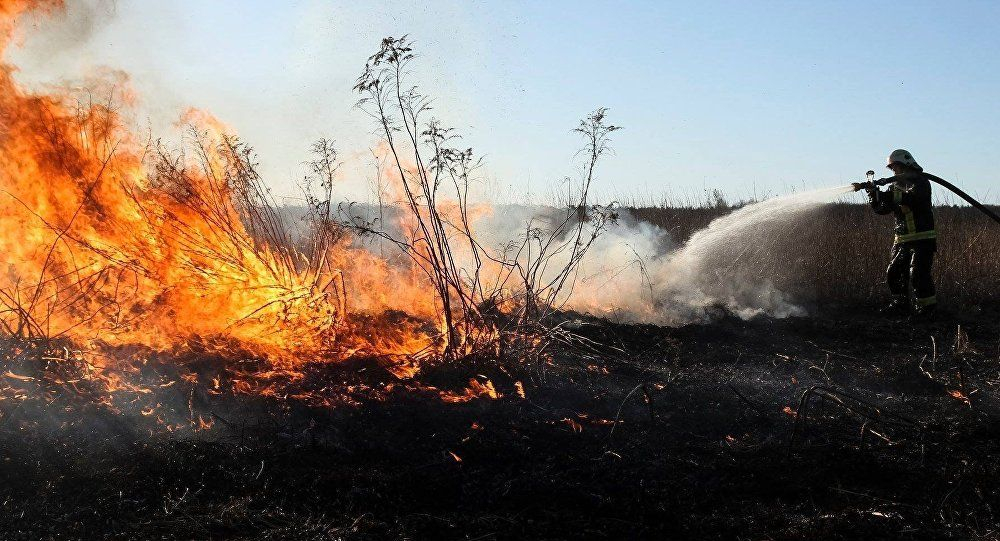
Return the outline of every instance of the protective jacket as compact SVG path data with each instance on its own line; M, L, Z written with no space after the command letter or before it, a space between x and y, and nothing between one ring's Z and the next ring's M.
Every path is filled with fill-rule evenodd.
M891 186L885 192L871 186L867 191L870 204L877 214L893 214L895 218L895 238L891 253L891 261L885 276L895 305L903 305L908 302L910 285L913 290L913 302L918 310L931 309L936 303L935 289L931 270L936 249L936 234L931 199L931 189L929 181L918 173L904 173L893 177Z
M895 244L900 244L936 238L936 234L932 207L930 182L917 172L893 176L890 188L884 191L873 188L868 190L869 203L877 214L893 214L895 218Z

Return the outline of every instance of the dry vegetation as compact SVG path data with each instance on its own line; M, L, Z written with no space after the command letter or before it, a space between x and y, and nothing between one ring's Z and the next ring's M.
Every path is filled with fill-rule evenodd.
M755 539L994 538L1000 530L997 375L995 302L1000 270L993 255L1000 229L970 208L939 207L938 286L952 319L912 323L872 317L861 306L881 300L891 225L862 206L838 204L801 215L795 225L769 226L714 267L737 280L764 281L817 308L815 317L741 320L719 312L718 320L676 327L620 324L559 310L582 261L617 216L615 207L596 206L588 195L596 166L616 128L599 108L580 123L584 172L577 189L547 223L530 223L500 250L480 245L470 226L468 188L478 162L450 128L426 117L429 100L406 82L409 42L387 38L355 87L391 149L382 160L397 177L401 205L368 221L337 211L331 203L338 157L330 141L317 142L308 180L307 234L293 240L257 175L252 153L235 139L196 130L182 151L170 151L150 141L127 152L116 143L114 108L25 95L0 74L0 118L16 119L0 139L5 163L34 164L16 188L63 205L6 202L37 228L39 262L8 273L8 287L0 287L0 539L401 539L751 538ZM374 237L411 265L433 306L420 316L399 310L351 312L349 300L370 292L350 281L344 266L375 253L354 249ZM705 208L634 208L634 215L668 230L678 243L730 209L718 192ZM417 352L388 347L407 337L424 346ZM384 216L402 216L400 228L385 227ZM399 296L403 284L390 282L386 296ZM358 266L372 275L376 260Z
M769 279L782 291L813 308L849 308L883 302L887 297L884 278L892 242L892 218L876 215L865 205L840 203L829 205L800 215L794 223L770 226L745 246L745 251L731 254L731 265L720 268L720 272L742 277L757 283ZM983 305L1000 302L1000 260L995 255L1000 247L1000 227L973 207L948 205L936 207L935 212L939 241L934 267L938 297L943 307L960 311L975 310ZM731 211L729 206L706 205L700 208L641 207L629 209L637 218L654 224L669 231L675 240L682 241L714 219Z

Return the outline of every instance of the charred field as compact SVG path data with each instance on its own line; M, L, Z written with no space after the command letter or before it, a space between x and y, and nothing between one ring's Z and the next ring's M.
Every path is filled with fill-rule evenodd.
M111 68L55 84L25 84L7 53L51 18L81 16L62 0L0 0L0 392L0 539L898 539L997 539L1000 348L1000 229L971 207L937 204L935 270L940 307L935 320L875 316L886 297L883 276L892 232L868 207L842 201L858 187L845 184L730 205L717 189L695 207L599 201L594 188L620 129L604 106L591 110L570 131L579 146L569 159L578 176L564 179L551 202L502 203L490 198L490 174L456 128L433 116L437 99L421 90L415 42L406 36L382 38L350 88L350 103L371 123L364 153L322 136L309 147L296 205L278 205L252 147L208 111L186 108L156 135L126 73Z
M731 318L674 328L617 324L583 316L563 315L575 338L541 364L484 360L428 366L412 379L402 381L373 359L319 366L280 395L215 392L235 377L203 359L148 365L142 378L154 382L179 366L198 374L199 381L175 386L177 415L204 419L211 429L169 434L148 417L109 412L79 389L33 393L45 400L4 401L0 422L1 530L9 538L455 539L569 538L988 539L996 535L998 379L996 315L971 319L945 315L932 323L911 323L846 313L803 318ZM470 378L493 382L497 396L448 403L429 390L463 389ZM41 375L37 360L8 360L4 386L31 384L23 374ZM339 390L343 403L334 408L308 399L319 388Z

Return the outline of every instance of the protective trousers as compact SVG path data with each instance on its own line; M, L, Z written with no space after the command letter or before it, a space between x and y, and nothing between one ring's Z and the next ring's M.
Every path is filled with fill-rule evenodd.
M934 240L917 241L895 244L891 252L891 261L887 270L887 280L890 292L896 302L908 302L910 286L913 290L914 304L917 309L922 309L936 304L935 292L932 274L932 266L937 244Z

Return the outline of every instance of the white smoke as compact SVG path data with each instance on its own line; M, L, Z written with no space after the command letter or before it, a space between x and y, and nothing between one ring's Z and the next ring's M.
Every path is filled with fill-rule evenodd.
M581 266L576 286L566 308L627 321L673 325L708 319L723 310L743 318L765 315L785 317L805 314L805 310L775 286L770 277L754 272L754 255L766 250L767 234L791 231L802 225L803 214L853 190L849 185L780 197L748 205L714 220L706 227L696 232L681 246L676 245L667 231L625 215L618 225L599 237Z
M847 186L778 197L747 205L714 220L680 244L666 230L620 210L618 219L593 242L559 300L560 307L624 322L675 325L711 319L727 312L746 319L759 315L782 317L805 315L805 308L777 286L771 272L785 267L774 259L789 256L787 248L801 242L798 235L808 224L809 212L853 190ZM563 208L523 205L499 205L481 214L471 225L479 245L497 260L511 261L512 253L519 253L522 267L539 254L523 248L525 236L535 230L545 237L554 230L562 229L553 247L569 242L578 224ZM536 283L546 283L568 263L571 249L555 250ZM456 237L453 241L454 259L469 277L476 266L465 243ZM378 223L389 235L404 238L398 215L405 209L384 209L387 219ZM349 206L353 219L364 221L381 212L367 205ZM375 253L394 253L395 247L362 242L358 244ZM483 284L495 284L501 281L491 274L499 266L484 266ZM517 289L518 281L515 276L506 286ZM305 210L287 209L285 218ZM584 230L584 242L589 238L589 231Z

